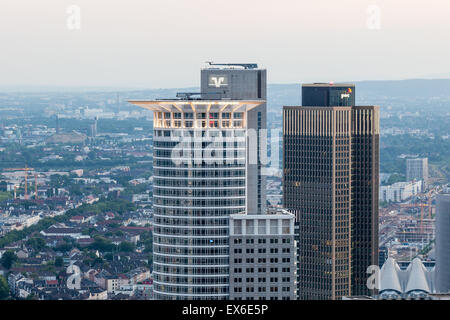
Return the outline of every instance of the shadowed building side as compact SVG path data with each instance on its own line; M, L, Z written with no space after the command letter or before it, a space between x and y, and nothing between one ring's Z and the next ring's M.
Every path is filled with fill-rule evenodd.
M283 108L284 175L283 194L285 207L296 215L298 250L298 299L338 299L344 296L352 295L353 291L359 294L369 294L366 284L368 266L378 264L378 164L379 108L374 106L360 107L295 106Z

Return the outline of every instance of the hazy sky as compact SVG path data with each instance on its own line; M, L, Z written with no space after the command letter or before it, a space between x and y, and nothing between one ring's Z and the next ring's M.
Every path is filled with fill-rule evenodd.
M135 86L151 88L199 86L200 69L205 61L226 62L255 62L268 69L268 83L290 83L308 81L399 79L423 77L450 77L450 1L445 0L201 0L0 0L0 86L19 85L100 86ZM68 24L76 28L76 14L66 12L72 4L81 8L80 29L69 29Z

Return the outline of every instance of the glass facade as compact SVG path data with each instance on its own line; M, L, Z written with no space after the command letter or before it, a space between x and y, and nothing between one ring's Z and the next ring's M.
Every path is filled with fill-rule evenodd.
M331 107L336 106L355 106L355 86L351 84L306 84L302 86L302 105L305 106L312 106L310 107L318 106L322 107L327 106Z
M156 299L225 299L228 295L228 273L229 269L228 230L229 215L245 210L246 178L245 171L245 137L236 137L232 146L216 144L214 150L218 153L215 158L217 162L208 163L206 156L211 145L207 143L182 142L181 139L168 138L163 134L156 133L154 139L154 290ZM193 160L175 164L172 157L173 149L182 147L184 153L180 156ZM184 154L188 149L190 154Z
M368 266L378 264L378 108L374 107L284 107L283 141L284 145L284 177L283 192L285 208L296 214L296 236L298 243L298 297L303 300L316 299L324 300L337 299L343 296L369 294L366 286L367 276L366 271Z
M249 146L253 143L260 144L259 140L250 141L247 134L248 129L258 129L247 120L254 107L256 115L260 106L265 109L264 101L251 102L221 101L159 101L141 103L150 106L154 112L153 162L153 206L154 210L153 243L153 253L154 297L158 300L194 300L225 299L229 298L229 215L246 211L252 204L248 201L249 189L255 188L260 180L261 171L249 178ZM257 212L256 204L250 210ZM254 146L255 150L266 149Z

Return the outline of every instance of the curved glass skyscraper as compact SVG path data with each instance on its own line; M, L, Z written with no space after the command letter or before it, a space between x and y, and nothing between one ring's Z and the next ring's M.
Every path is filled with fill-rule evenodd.
M261 182L261 163L258 155L262 148L258 130L265 119L265 101L221 100L210 101L202 100L160 100L158 101L131 101L131 103L154 111L153 165L154 185L153 189L154 225L153 270L155 299L227 299L229 295L229 215L246 211L256 213L261 211L261 203L258 199L258 187ZM264 195L259 195L259 199L264 199Z

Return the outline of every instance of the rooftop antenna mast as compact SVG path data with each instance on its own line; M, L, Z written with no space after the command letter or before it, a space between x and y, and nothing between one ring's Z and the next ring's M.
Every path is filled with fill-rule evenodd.
M258 68L258 65L254 63L214 63L211 61L205 61L211 66L235 66L242 67L245 69L254 69Z

